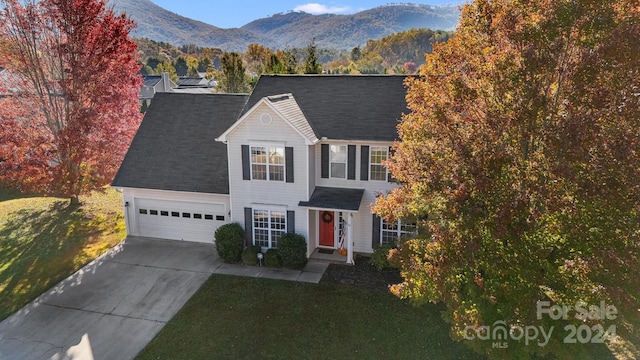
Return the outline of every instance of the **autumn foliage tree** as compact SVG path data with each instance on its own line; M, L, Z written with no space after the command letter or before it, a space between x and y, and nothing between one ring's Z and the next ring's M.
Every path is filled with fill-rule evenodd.
M464 6L455 37L436 47L417 77L407 80L409 112L398 126L400 139L388 167L401 186L377 201L374 210L386 217L419 217L423 235L401 244L395 255L400 262L404 282L391 288L394 293L417 303L442 302L448 307L444 316L451 324L451 336L492 357L510 358L550 352L575 358L587 347L563 343L568 332L562 327L586 325L595 337L599 323L606 331L612 323L623 336L625 322L638 316L640 277L640 8L635 1L565 0L518 1L510 0L478 0ZM530 344L507 337L508 349L494 348L492 340L467 340L492 326L504 326L516 339L515 326L539 326L555 329L549 343L541 347L542 335ZM616 319L576 319L576 303L595 305L603 303L617 307ZM537 315L539 301L573 307L566 320Z
M71 203L78 203L78 197L92 190L99 189L110 183L127 149L141 119L137 97L141 81L135 43L128 36L135 23L123 15L117 15L100 0L47 0L35 1L1 0L0 35L4 41L1 49L2 65L14 77L0 85L3 96L0 101L0 181L13 184L23 190L71 198Z

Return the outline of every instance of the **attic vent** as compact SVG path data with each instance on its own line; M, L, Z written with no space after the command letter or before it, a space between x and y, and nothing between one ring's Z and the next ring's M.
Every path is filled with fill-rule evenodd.
M291 95L289 94L284 94L286 95L281 95L269 97L268 98L272 103L275 102L277 102L287 100L291 98Z

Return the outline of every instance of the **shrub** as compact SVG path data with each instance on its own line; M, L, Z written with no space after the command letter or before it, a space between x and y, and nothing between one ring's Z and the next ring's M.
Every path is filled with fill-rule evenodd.
M305 238L301 235L297 234L288 233L282 235L278 242L278 250L284 267L295 269L302 269L307 263L307 246Z
M384 269L394 267L389 261L389 254L391 250L396 248L396 243L388 243L377 247L375 247L372 255L369 261L370 264L375 267L378 271L382 271Z
M232 263L236 263L241 260L241 256L244 246L244 231L240 224L236 223L221 225L215 232L215 244L218 254L225 262Z
M257 256L258 253L262 251L260 246L247 246L243 251L241 255L242 264L254 266L258 265L258 261Z
M281 267L282 265L282 261L280 257L278 249L272 248L266 251L264 258L265 265L268 267Z

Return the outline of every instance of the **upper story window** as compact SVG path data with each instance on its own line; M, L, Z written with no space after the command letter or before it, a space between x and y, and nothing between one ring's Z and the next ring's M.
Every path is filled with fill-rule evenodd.
M255 180L284 181L285 179L285 152L283 147L251 146L251 178Z
M347 164L347 145L330 145L330 164L331 178L346 178Z
M387 181L387 167L382 163L388 159L388 147L371 146L370 151L370 180Z

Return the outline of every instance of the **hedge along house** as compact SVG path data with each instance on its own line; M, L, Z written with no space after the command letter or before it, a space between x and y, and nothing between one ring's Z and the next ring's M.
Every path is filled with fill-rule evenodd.
M128 234L198 241L213 241L213 230L221 223L237 222L245 226L245 243L259 245L264 249L277 247L279 237L286 232L299 233L307 239L309 257L323 256L317 252L333 252L343 248L347 253L330 259L353 263L354 253L371 253L375 246L391 241L406 232L412 232L415 226L400 222L388 224L370 212L376 196L395 187L384 165L397 134L396 126L406 108L404 76L262 75L251 95L181 95L169 94L156 99L149 110L113 184L124 191ZM169 137L174 147L170 153L167 148ZM167 159L156 153L164 149ZM147 159L145 155L151 153L154 159ZM205 96L212 99L190 99Z

